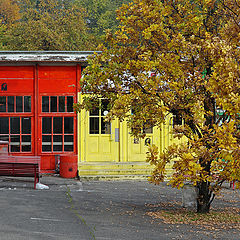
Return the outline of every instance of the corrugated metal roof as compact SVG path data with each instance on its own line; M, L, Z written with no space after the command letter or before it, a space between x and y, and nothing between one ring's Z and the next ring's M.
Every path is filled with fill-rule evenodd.
M0 63L7 62L70 62L86 62L88 57L89 56L95 53L93 52L95 51L0 51Z

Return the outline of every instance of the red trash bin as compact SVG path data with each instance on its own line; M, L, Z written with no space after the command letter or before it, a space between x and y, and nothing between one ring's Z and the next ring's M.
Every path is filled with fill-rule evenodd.
M67 154L65 155L61 155L60 158L60 176L64 178L75 178L77 176L78 164L78 157L77 155Z

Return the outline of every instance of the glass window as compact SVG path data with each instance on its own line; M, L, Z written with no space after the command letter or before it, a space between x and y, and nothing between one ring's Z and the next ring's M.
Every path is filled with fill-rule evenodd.
M143 133L150 134L154 133L153 132L153 127L148 127L150 128L143 128Z
M31 118L29 117L23 117L22 120L22 134L31 134Z
M9 141L9 135L0 135L0 140L5 141Z
M111 132L111 124L109 122L105 122L103 117L101 117L101 134L110 134Z
M16 97L12 96L8 96L7 98L8 106L8 112L14 112L15 107L15 103L14 98Z
M50 112L57 112L57 96L51 96L50 99Z
M31 152L31 135L22 135L22 143L21 141L22 148L22 152Z
M10 138L11 139L10 146L10 151L13 152L20 152L20 135L11 135Z
M62 125L63 118L61 117L54 117L53 120L53 134L59 134L63 132L63 123Z
M49 97L47 96L43 96L42 99L42 112L49 112Z
M108 107L109 101L104 99L102 99L101 102L101 115L104 116L105 116L104 113L106 111L108 111Z
M20 117L11 117L10 120L10 133L13 134L20 134Z
M21 96L16 96L16 112L23 112L23 97Z
M0 96L0 112L6 112L6 97L4 96Z
M7 117L0 117L0 134L9 134L9 118Z
M74 130L74 126L73 123L74 125L73 117L64 117L64 133L67 134L73 134Z
M45 152L51 152L52 150L52 136L50 135L43 135L42 138L42 151Z
M90 117L90 134L99 134L99 117Z
M59 96L59 112L65 112L65 97L63 96Z
M51 134L52 132L52 118L50 117L43 117L42 120L42 133L45 134Z
M53 151L62 151L62 143L63 145L62 140L62 135L54 135L53 138Z
M65 135L64 138L64 151L72 151L74 150L73 145L74 147L74 142L73 135Z
M177 115L173 115L173 126L178 125L182 125L182 116L178 114Z
M24 96L24 112L31 112L31 96Z
M94 109L90 110L90 114L89 112L90 116L99 116L99 107L95 107Z
M73 112L73 97L71 96L67 96L67 112Z

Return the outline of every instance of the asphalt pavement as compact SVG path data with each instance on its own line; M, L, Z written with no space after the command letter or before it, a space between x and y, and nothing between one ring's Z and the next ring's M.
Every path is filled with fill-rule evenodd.
M76 179L65 179L58 176L43 176L40 183L48 186L49 190L33 190L33 179L27 178L0 177L0 239L7 240L56 240L95 240L136 240L201 239L207 240L214 239L229 239L236 240L240 239L240 232L234 229L217 231L219 232L211 231L191 225L181 224L167 224L158 219L154 219L145 213L167 208L176 209L181 208L182 199L182 195L181 191L170 187L165 183L158 186L150 184L146 181L80 181ZM240 207L239 191L225 188L223 193L225 197L216 199L213 204L213 207L222 207L231 205L233 207Z

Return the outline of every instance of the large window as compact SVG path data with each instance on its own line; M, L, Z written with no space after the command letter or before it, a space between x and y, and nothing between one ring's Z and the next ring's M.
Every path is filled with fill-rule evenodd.
M9 142L9 152L15 153L24 152L28 153L32 151L32 100L31 96L15 96L11 95L9 96L0 96L0 140L7 141Z
M9 151L12 152L31 152L32 148L31 139L31 117L0 117L0 140L7 141L8 141L10 146Z
M31 112L31 96L0 96L0 112L17 113L21 113L25 112L27 113Z
M110 134L111 132L111 127L110 123L105 121L105 115L107 114L108 110L108 101L103 99L99 102L99 106L97 106L92 110L89 113L89 133L92 134Z
M73 108L74 98L73 96L42 96L42 109L42 152L54 153L59 152L57 153L68 152L74 152L74 112Z
M73 112L73 96L42 96L42 111L43 113L52 112Z
M70 152L74 151L74 118L72 117L43 117L42 120L42 151L45 152Z

